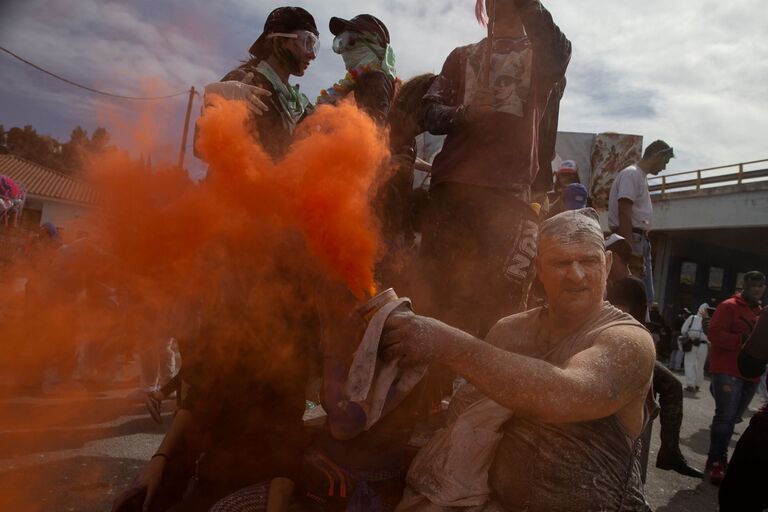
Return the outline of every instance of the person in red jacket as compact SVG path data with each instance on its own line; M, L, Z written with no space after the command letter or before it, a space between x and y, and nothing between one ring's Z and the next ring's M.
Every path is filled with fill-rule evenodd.
M723 481L727 467L727 452L737 419L742 416L754 396L758 383L758 379L749 379L743 376L738 367L738 355L744 343L752 331L761 309L759 303L766 289L766 279L764 273L753 271L745 274L743 291L726 300L719 305L710 323L708 335L711 345L711 391L715 400L716 408L711 427L709 453L706 467L710 470L710 481L717 486Z

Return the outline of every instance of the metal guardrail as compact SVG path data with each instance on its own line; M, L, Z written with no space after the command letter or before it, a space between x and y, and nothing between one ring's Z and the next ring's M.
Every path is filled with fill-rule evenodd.
M654 192L660 192L662 196L671 192L694 191L699 192L704 188L714 188L727 185L741 185L748 180L762 181L768 179L768 159L764 159L735 164L708 168L659 176L649 176L649 191ZM761 167L756 169L744 169L752 166ZM730 170L736 172L728 172Z

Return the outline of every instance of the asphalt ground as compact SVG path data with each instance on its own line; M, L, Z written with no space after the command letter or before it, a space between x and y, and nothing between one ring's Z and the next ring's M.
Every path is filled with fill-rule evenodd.
M52 511L57 512L108 511L115 496L125 489L161 441L165 426L153 422L147 413L144 404L126 399L132 388L125 386L106 390L74 390L34 396L7 396L0 401L0 511ZM656 512L713 512L717 510L717 488L705 481L657 469L654 464L659 441L656 421L651 444L646 492L647 499ZM692 465L703 468L709 443L709 427L715 403L707 390L694 394L686 393L684 400L684 421L681 436L682 451ZM168 400L164 405L164 425L170 422L174 403ZM733 445L748 424L748 417L737 427ZM756 397L751 407L757 409L760 399Z

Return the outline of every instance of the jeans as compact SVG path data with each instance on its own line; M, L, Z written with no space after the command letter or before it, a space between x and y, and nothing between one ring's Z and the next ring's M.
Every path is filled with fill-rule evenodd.
M632 232L632 248L635 255L643 257L643 280L646 288L647 302L650 308L654 300L655 295L654 291L651 246L649 238L645 235Z
M721 374L713 374L711 379L710 390L715 400L716 408L714 417L711 425L710 440L710 445L708 457L708 462L726 462L728 449L734 429L736 420L741 417L746 410L756 391L758 384L733 376Z

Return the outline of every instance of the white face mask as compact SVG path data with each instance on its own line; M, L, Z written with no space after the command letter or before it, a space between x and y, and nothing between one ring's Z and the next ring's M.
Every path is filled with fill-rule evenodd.
M347 69L351 69L368 66L380 63L385 57L386 50L380 46L376 37L370 34L365 34L354 32L343 32L334 38L333 45L333 51L341 55Z

